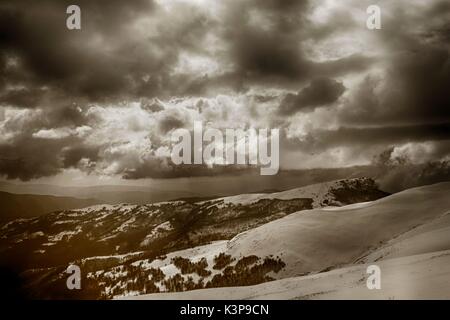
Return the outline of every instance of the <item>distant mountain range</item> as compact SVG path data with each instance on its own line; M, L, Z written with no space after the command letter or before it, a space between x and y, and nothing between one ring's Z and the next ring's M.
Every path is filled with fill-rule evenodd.
M171 200L183 197L192 197L199 195L193 192L180 190L170 190L141 186L102 185L96 186L82 186L78 187L72 186L63 186L44 184L18 184L6 182L0 182L0 191L18 194L51 195L61 197L69 197L81 199L96 199L96 203L109 203L114 204L121 203L144 204L155 202ZM66 208L61 207L60 209Z
M42 215L48 213L58 210L73 209L80 208L100 203L100 200L90 199L79 199L71 197L63 197L44 195L20 194L14 194L0 191L0 223L6 221L19 218L29 218Z
M225 196L252 193L271 193L281 190L285 190L333 180L351 179L367 177L373 178L383 191L392 193L413 187L450 180L450 172L448 163L431 163L420 165L405 165L400 167L384 165L378 166L373 165L338 168L295 170L282 170L275 176L264 176L248 174L229 176L207 177L191 177L187 179L165 179L134 182L141 185L130 185L131 181L127 181L122 185L67 186L44 184L11 182L6 180L0 181L0 191L16 194L26 194L60 196L84 199L95 199L100 203L115 204L126 203L143 205L144 204L180 199L192 201L216 198L220 196Z

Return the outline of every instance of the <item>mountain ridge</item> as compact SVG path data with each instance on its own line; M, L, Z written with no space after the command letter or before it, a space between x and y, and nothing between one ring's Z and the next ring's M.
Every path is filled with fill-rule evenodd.
M83 199L70 197L28 194L16 194L0 191L0 202L1 206L0 213L0 222L3 222L19 218L30 218L49 213L53 211L78 208L84 207L88 205L98 204L100 201L96 199Z
M222 246L223 253L237 259L250 253L257 256L279 255L286 267L272 275L277 279L272 282L241 287L234 286L204 289L175 293L157 293L129 298L144 299L203 299L210 297L218 299L415 299L449 298L450 276L448 265L450 254L450 182L422 187L414 188L377 200L356 206L350 205L337 208L319 208L295 213L240 234ZM382 278L382 290L368 290L366 286L367 267L374 264L380 267Z
M60 297L70 293L60 291L64 286L58 281L69 263L80 263L89 271L88 285L83 297L100 298L117 296L131 289L140 290L136 285L126 284L127 277L119 281L124 287L111 286L110 274L135 274L142 267L136 261L151 261L172 253L220 241L229 240L237 235L294 213L321 207L335 208L342 205L375 200L388 195L378 189L374 181L370 179L344 179L308 187L289 190L272 194L255 195L251 194L241 195L239 202L234 198L219 198L200 202L168 201L143 205L121 204L99 204L85 208L57 211L34 219L12 221L0 228L0 264L11 265L31 279L55 279L39 285L42 290L31 291L40 298L43 291ZM221 270L211 269L217 257L219 266L227 261L227 256L211 257L203 262L194 262L179 256L170 255L170 259L176 259L177 267L171 266L172 262L162 258L169 266L166 275L159 267L142 269L143 273L154 272L164 274L161 287L155 287L154 283L147 283L146 293L155 290L178 290L179 286L183 286L184 277L172 272L180 267L189 270L196 270L202 274L204 285L219 286L224 284L225 278L219 278ZM255 258L250 256L236 259L241 280L248 284L263 282L273 277L268 274L283 267L285 263L275 256L263 256ZM104 283L104 290L97 293L95 283Z

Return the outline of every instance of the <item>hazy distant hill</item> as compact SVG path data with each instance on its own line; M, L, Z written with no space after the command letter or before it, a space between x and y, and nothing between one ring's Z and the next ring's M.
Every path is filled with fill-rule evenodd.
M24 183L0 180L0 191L18 194L35 194L82 198L100 199L102 203L118 204L122 203L145 204L179 199L193 201L218 197L254 193L271 193L334 180L370 177L375 181L381 190L391 193L398 192L409 188L446 181L450 181L450 163L442 162L417 165L407 165L401 166L379 165L357 166L341 168L323 168L300 170L281 170L277 175L269 176L262 176L258 174L249 174L209 177L192 177L188 179L156 179L143 182L135 181L136 185L128 185L134 181L127 181L119 185L68 186L45 184L39 184L30 182Z
M75 209L97 204L100 201L93 199L80 199L69 197L63 197L43 195L15 194L0 191L0 222L20 218L27 218L37 216L58 210Z
M98 199L100 203L117 204L121 203L144 204L155 202L166 201L183 197L183 198L199 196L199 194L190 191L180 190L169 190L165 188L160 189L156 187L140 186L98 185L100 186L64 186L44 184L18 184L0 181L0 192L7 192L15 194L49 195L61 197L69 197L83 199Z

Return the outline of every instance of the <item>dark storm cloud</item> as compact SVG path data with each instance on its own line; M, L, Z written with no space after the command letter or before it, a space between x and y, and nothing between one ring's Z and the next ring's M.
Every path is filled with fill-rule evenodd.
M256 30L245 30L239 32L239 37L236 41L234 49L236 52L235 58L242 74L250 78L257 79L260 77L271 77L285 79L296 79L303 78L310 73L311 63L303 59L300 52L296 46L294 41L287 36L277 33L269 34L265 32Z
M54 175L60 172L63 168L63 160L61 156L61 151L65 144L72 143L66 140L60 140L34 139L31 144L28 137L22 136L16 139L13 145L0 145L0 173L4 175L9 179L18 179L26 181L31 179Z
M381 79L370 76L360 85L345 111L341 116L343 122L349 123L370 124L391 122L392 123L413 123L440 122L450 120L450 93L448 89L450 84L450 59L449 42L445 38L448 33L450 11L446 2L439 2L429 9L424 11L419 20L404 13L398 8L394 11L391 18L386 17L383 29L378 33L380 42L384 45L387 53L385 62L386 66L386 75ZM414 30L418 25L423 29L420 33L408 30ZM424 24L428 19L430 24Z
M238 79L248 84L255 83L262 83L268 86L289 87L294 87L314 77L321 77L336 76L367 69L373 60L359 54L330 61L316 62L306 56L304 45L304 41L313 38L317 39L318 28L306 19L311 10L310 1L301 1L255 1L239 2L230 9L225 36L231 47L231 58L235 65L235 68L229 77L230 84ZM340 19L334 19L325 27L330 30L339 28ZM252 16L262 17L263 22L252 22ZM321 36L330 35L332 31L323 31Z
M28 137L22 136L15 140L14 145L0 145L0 173L9 179L19 179L25 181L32 179L58 174L65 168L77 168L81 159L86 159L90 162L95 162L98 158L98 147L94 147L84 146L81 140L73 137L61 139L44 139L34 138L31 143ZM85 168L89 172L89 167Z
M5 119L1 128L7 133L13 133L12 137L0 143L0 174L5 176L9 179L18 179L26 181L32 179L54 175L60 172L65 168L76 167L76 162L83 158L93 160L97 158L95 147L84 145L84 139L76 133L75 128L89 128L87 125L96 123L98 119L93 115L88 116L77 104L69 104L55 100L53 107L39 110L27 109L25 113L14 113L17 115Z
M171 130L184 127L185 125L184 121L182 119L178 118L174 115L169 115L160 120L159 125L159 130L160 130L162 134L166 134Z
M228 175L255 173L259 172L257 166L243 165L235 166L237 165L218 166L210 167L204 164L198 165L175 165L167 159L155 158L142 164L133 169L124 171L122 178L132 180L146 178L164 178L195 177L207 176Z
M25 88L19 88L21 89L9 90L0 95L0 101L5 104L8 105L16 106L21 108L34 107L46 93L46 90L38 88L33 88L29 89Z
M121 75L116 72L112 64L115 59L107 59L105 54L96 54L85 47L82 41L90 39L86 36L95 31L90 24L88 17L95 20L95 27L101 30L117 31L123 25L122 16L115 10L107 10L121 5L118 1L102 6L99 1L82 1L78 3L83 8L82 17L85 22L81 31L68 31L65 25L66 14L65 10L70 3L66 1L19 1L7 4L3 3L0 6L0 29L2 48L8 55L17 59L19 65L24 68L28 78L21 83L31 90L38 86L49 85L54 90L90 95L96 90L100 93L112 92L125 85ZM144 9L139 6L134 6L137 1L131 1L129 7L132 10ZM127 16L128 9L123 16Z
M390 13L383 17L383 30L361 35L362 26L343 5L318 24L310 15L318 2L311 0L247 0L220 2L214 12L198 4L154 2L150 0L110 1L81 0L75 3L81 7L82 30L70 31L66 28L66 7L74 3L64 0L18 0L0 3L0 108L14 107L0 126L0 175L24 180L57 174L68 167L119 175L129 179L224 174L247 168L171 166L160 147L168 147L164 140L171 130L186 126L194 118L207 119L218 111L207 104L198 105L194 115L172 106L188 96L215 97L223 93L244 96L258 89L250 112L242 111L239 125L264 121L300 132L290 116L298 112L311 113L317 107L332 106L323 110L337 129L306 127L301 139L284 137L284 147L305 152L317 152L340 147L369 149L373 146L412 142L449 140L450 106L450 67L448 2L440 1L426 9L413 7L403 12L390 2L382 8ZM366 37L372 39L380 49L374 54L363 46L368 44ZM352 39L350 48L340 48L340 39ZM222 115L239 112L220 105ZM337 40L329 46L321 46L334 36ZM384 75L371 74L373 66ZM140 100L141 109L131 109ZM116 114L111 108L127 110ZM0 109L0 122L6 113ZM354 75L366 81L354 81ZM186 64L180 63L185 54ZM436 157L445 155L443 149ZM263 119L278 114L274 119ZM285 94L302 89L295 94Z
M61 94L72 100L109 101L166 95L173 88L177 88L177 79L171 79L169 73L177 60L179 49L184 48L193 48L198 44L199 39L207 30L201 17L194 13L176 24L171 21L161 27L159 33L140 36L134 35L130 27L136 19L144 15L158 19L156 5L150 0L114 1L77 1L81 9L82 25L81 30L70 31L66 27L66 8L73 2L52 0L36 1L19 0L12 3L0 3L0 40L2 44L2 64L4 69L6 58L13 58L18 63L10 72L20 68L22 72L20 77L13 82L25 88L24 91L35 92L33 100L16 100L9 97L15 93L4 92L0 103L20 106L38 104L40 96L37 91L44 85L55 93ZM7 81L14 80L8 76Z
M389 192L398 192L409 188L442 182L446 182L450 180L450 162L446 161L435 161L420 165L410 165L387 167L384 172L377 180L381 188Z
M52 109L46 113L38 113L28 116L26 120L18 119L8 119L4 125L4 129L17 133L7 143L0 143L0 174L5 176L9 179L18 179L26 181L32 179L54 175L60 172L65 168L76 167L78 161L83 157L94 162L97 158L97 149L93 146L85 146L82 137L70 133L71 128L80 127L91 121L75 106L63 106Z
M305 23L310 7L309 1L276 1L270 0L229 2L220 22L191 7L179 5L178 10L190 11L189 16L177 11L164 20L157 20L165 12L151 0L113 1L78 1L77 5L81 6L82 30L71 31L66 28L66 9L70 1L47 0L41 1L19 0L12 3L0 3L0 40L2 44L2 79L10 84L18 85L20 89L0 93L0 103L23 107L41 106L49 101L45 100L46 95L60 95L73 101L99 101L114 102L145 97L170 97L176 95L196 94L201 95L224 87L238 91L247 90L253 83L263 83L269 86L294 86L313 77L343 74L366 68L369 62L362 56L349 57L330 62L315 63L305 57L302 41L308 39L311 26ZM182 50L208 55L201 41L209 31L218 35L227 48L222 58L231 60L233 68L224 74L211 76L196 74L174 75L172 71ZM134 34L130 26L141 17L153 18L157 23L156 32L149 30L148 34ZM8 59L15 59L15 65L4 70ZM255 16L265 19L261 22L252 22Z
M296 79L304 77L311 67L309 62L303 57L298 36L299 29L302 25L308 1L274 1L247 2L243 1L230 8L226 37L230 40L232 58L238 68L234 71L241 76L255 80L261 77L269 77L285 79ZM270 20L266 23L274 25L265 30L262 25L257 23L251 24L252 14Z
M86 146L82 145L73 145L67 148L66 147L62 153L63 155L63 167L68 168L72 167L76 168L79 163L79 161L83 159L87 159L91 162L95 162L99 157L99 147L95 146Z
M387 142L391 142L398 143L414 141L417 142L435 140L450 140L450 123L444 123L442 124L419 125L403 126L399 126L372 128L349 128L343 127L337 130L332 130L322 133L328 137L323 139L323 140L330 144L339 145L345 145L347 140L351 143L371 144Z
M311 81L309 85L296 94L288 94L283 100L278 110L281 115L291 115L300 111L308 111L320 106L328 105L336 101L342 94L345 90L343 84L335 80L327 78L318 78Z
M408 51L397 54L391 63L388 79L380 80L369 77L361 84L346 110L342 115L342 120L355 123L367 124L391 122L414 122L450 120L450 93L448 89L450 82L450 56L448 51L438 47L425 47L417 48L413 51Z
M364 146L370 149L370 146L387 144L387 145L411 142L440 141L450 141L450 123L443 123L441 124L415 125L399 126L363 127L341 127L335 130L316 130L309 133L308 136L301 141L297 140L287 139L285 142L292 147L296 147L304 150L311 150L322 151L328 148L343 146Z

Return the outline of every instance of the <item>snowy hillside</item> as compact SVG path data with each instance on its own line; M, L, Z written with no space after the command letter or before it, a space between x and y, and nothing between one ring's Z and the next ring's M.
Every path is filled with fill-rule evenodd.
M450 259L450 183L442 183L434 185L412 189L372 202L338 208L317 209L295 213L238 235L228 242L225 253L237 258L249 255L264 256L277 255L287 265L280 272L272 274L276 278L290 278L254 286L234 288L198 290L190 292L173 294L158 294L143 297L153 299L174 298L199 299L213 296L218 299L245 298L398 298L418 298L449 297L450 277L448 266ZM375 263L382 268L386 286L384 290L370 293L365 286L366 267L360 263Z
M366 286L367 271L367 264L341 268L327 272L307 276L290 278L265 283L253 286L206 289L175 293L165 293L145 295L129 298L146 300L153 299L197 299L201 300L208 299L228 300L255 299L261 300L266 299L382 299L386 300L401 299L450 299L450 254L450 250L443 251L380 261L377 265L382 269L382 282L380 290L368 290Z
M442 183L436 186L411 189L355 208L351 206L347 210L344 206L338 210L330 210L316 209L293 214L241 234L230 241L227 252L233 256L252 254L260 256L271 255L279 255L287 264L286 269L282 271L281 276L293 276L307 272L318 271L355 261L372 249L419 226L424 225L440 218L450 211L450 183Z
M245 245L246 234L256 235L260 229L254 229L266 224L294 213L316 208L336 209L336 206L372 201L386 196L371 179L349 179L314 185L271 194L243 195L198 202L177 201L140 205L121 204L115 205L97 205L81 209L52 212L39 218L15 220L0 227L0 262L21 271L27 281L33 281L32 297L60 297L62 293L65 267L72 262L83 266L86 285L80 297L105 298L163 291L176 291L207 287L256 284L284 276L291 267L291 257L280 250L259 251L248 245L242 247L242 253L235 245L237 239L243 237ZM221 243L223 250L218 250L217 243Z
M265 194L245 194L221 198L217 200L223 200L223 206L230 203L236 205L247 205L258 202L263 199L268 199L289 200L299 198L305 198L312 199L312 208L322 207L325 205L341 206L352 202L347 201L349 197L359 194L369 196L370 192L376 190L373 180L368 178L357 178L353 179L339 180L315 184L303 187L275 193ZM353 191L351 193L347 192L341 192L342 190Z

